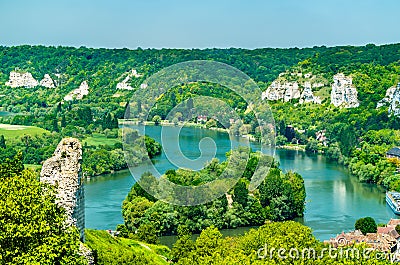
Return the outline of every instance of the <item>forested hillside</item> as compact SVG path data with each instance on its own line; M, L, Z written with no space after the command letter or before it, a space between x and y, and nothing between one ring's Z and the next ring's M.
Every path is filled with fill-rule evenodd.
M280 146L291 144L306 146L307 151L324 153L330 158L350 165L351 171L364 181L381 183L393 188L397 178L393 173L398 164L385 159L385 152L400 142L395 131L400 128L395 99L400 95L395 88L400 79L400 44L377 46L371 44L360 47L318 47L302 49L207 49L203 50L155 49L104 49L32 46L0 47L1 64L0 69L0 110L9 113L1 118L2 123L37 126L52 132L53 136L45 140L55 143L63 136L74 136L86 141L88 161L94 161L95 154L106 157L113 151L114 162L85 167L90 176L125 168L116 161L121 157L121 145L112 139L118 138L118 120L123 117L128 102L136 89L146 89L145 79L152 74L172 64L189 60L214 60L234 66L254 79L263 91L267 91L279 80L293 91L280 92L283 100L274 100L274 96L267 97L273 111L277 130L276 144ZM253 114L246 110L246 105L239 97L230 95L224 88L209 84L183 84L165 94L159 101L157 109L152 112L149 118L165 119L170 109L191 96L206 95L223 99L232 107L238 109L243 123L235 123L234 134L251 134L257 137L257 122ZM49 145L33 138L24 138L24 140L6 139L5 147L12 145L23 151L25 164L38 164L43 160ZM340 82L350 82L348 96L353 97L353 102L345 107L333 105L331 101L334 97L342 94L331 94L335 78L340 89ZM374 147L376 142L374 137L365 138L366 133L385 137L384 146ZM207 127L221 127L220 123L210 120ZM3 152L8 157L15 155L16 150ZM177 116L174 123L181 121L183 117ZM19 79L13 81L11 75ZM141 104L139 98L135 105ZM302 89L309 86L309 90Z

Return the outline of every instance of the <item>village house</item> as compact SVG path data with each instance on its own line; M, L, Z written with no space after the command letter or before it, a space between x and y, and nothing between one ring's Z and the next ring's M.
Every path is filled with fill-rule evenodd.
M400 147L394 147L392 148L388 151L386 153L386 157L389 158L399 158L400 160Z
M365 243L370 247L378 251L394 253L394 252L398 251L400 242L400 237L399 233L395 229L398 224L400 224L400 219L391 219L386 226L382 227L378 227L376 233L368 233L365 235L362 234L360 230L356 230L346 233L343 232L335 237L328 240L324 241L324 243L329 244L334 248L341 247L350 246L354 244L361 243Z
M207 116L205 115L198 115L197 118L197 122L199 123L203 123L207 122Z

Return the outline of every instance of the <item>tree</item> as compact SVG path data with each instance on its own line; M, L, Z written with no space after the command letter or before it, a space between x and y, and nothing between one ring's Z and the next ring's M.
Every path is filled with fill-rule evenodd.
M1 135L0 138L0 148L5 149L6 149L6 143L4 135Z
M64 114L63 113L61 120L61 127L64 128L65 128L67 124L66 123L66 118Z
M52 131L57 132L59 132L58 121L56 117L55 116L52 120Z
M21 174L24 169L24 167L22 157L22 152L18 152L12 159L8 158L5 159L5 162L0 163L0 180L6 178L14 177Z
M60 101L57 105L57 107L56 112L60 113L62 110L62 105Z
M356 221L355 224L355 229L358 230L359 230L365 235L368 233L376 233L377 231L377 225L375 221L372 217L364 217L366 218L361 218Z
M242 205L243 209L244 208L247 206L248 196L248 190L246 186L246 182L245 179L240 179L234 188L234 195L233 200L237 202Z
M76 228L65 228L65 221L66 218L64 209L55 204L55 192L54 187L40 182L37 177L32 171L16 169L17 174L6 178L2 175L0 182L0 255L2 264L86 264L85 259L78 254L80 242L78 232Z
M221 245L222 239L222 235L215 226L210 226L201 232L200 236L196 239L195 245L196 251L199 256L212 256L212 255Z
M174 244L171 250L172 261L177 262L181 259L188 257L190 254L190 252L194 250L194 243L191 238L192 236L187 226L181 225L179 225L177 230L178 234L178 239Z
M154 226L150 224L141 224L137 231L136 237L137 236L139 240L150 244L157 244L158 242L158 238L156 232L156 230Z
M152 138L146 135L145 138L145 142L147 153L148 153L150 158L152 158L156 156L161 154L161 148L162 150L161 144L157 142Z
M85 126L86 126L92 123L93 121L93 116L91 108L87 106L86 106L82 108L79 108L77 113L78 115L78 119L79 119L81 124Z
M155 115L152 119L152 121L153 121L155 125L159 125L161 121L161 117L159 115Z
M318 141L314 139L310 139L308 143L307 143L305 148L306 152L311 152L315 153L318 152Z

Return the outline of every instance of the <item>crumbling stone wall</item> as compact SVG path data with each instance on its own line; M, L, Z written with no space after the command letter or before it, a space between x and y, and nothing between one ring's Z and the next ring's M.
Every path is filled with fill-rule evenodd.
M78 229L80 233L80 238L83 243L84 239L85 218L84 191L84 187L81 169L82 151L82 147L78 139L72 138L64 138L58 145L52 157L44 162L40 175L40 180L43 182L48 183L57 187L56 203L66 210L67 217L66 221L67 225L75 225Z

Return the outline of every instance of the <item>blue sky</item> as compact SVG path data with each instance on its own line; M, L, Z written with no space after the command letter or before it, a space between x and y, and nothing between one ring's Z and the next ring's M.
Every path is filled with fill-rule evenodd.
M400 42L400 0L240 0L116 0L112 1L98 0L0 0L0 45L11 45L30 44L119 48L125 47L130 48L197 48L216 47L220 48L237 47L247 48L272 47L311 47L317 45L333 46L338 45L363 45L368 43L383 44Z

